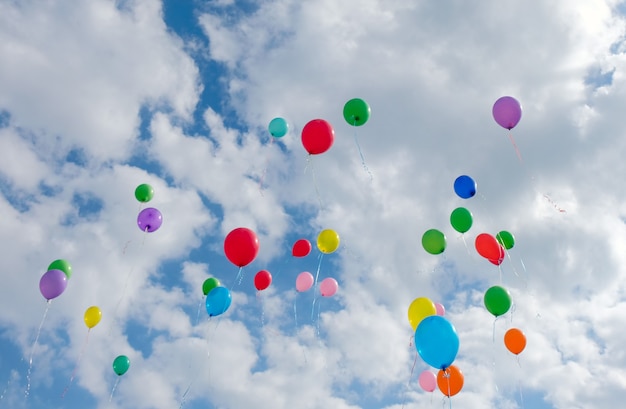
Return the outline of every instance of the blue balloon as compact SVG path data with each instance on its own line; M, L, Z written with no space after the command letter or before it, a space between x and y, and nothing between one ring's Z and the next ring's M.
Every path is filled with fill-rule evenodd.
M415 334L415 345L419 354L426 363L437 369L445 369L449 367L455 359L459 349L459 339L454 327L448 320L441 316L433 315L425 318L418 324Z
M276 138L282 137L288 132L289 126L286 120L282 118L278 117L271 120L268 126L268 130L271 135Z
M227 311L231 304L232 299L230 291L225 287L221 286L217 286L210 290L206 298L206 309L209 316L217 316Z
M456 194L463 199L467 199L472 197L476 194L477 188L476 182L470 177L466 175L462 175L457 178L454 183L454 189Z

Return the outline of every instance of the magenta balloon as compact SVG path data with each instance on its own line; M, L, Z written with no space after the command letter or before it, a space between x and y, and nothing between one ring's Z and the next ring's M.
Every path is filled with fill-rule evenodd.
M508 96L503 96L496 101L493 106L492 113L495 120L498 124L506 129L510 130L516 126L521 119L522 111L521 105L515 98Z
M337 291L338 289L338 285L337 281L333 278L328 277L330 278L325 278L320 284L320 292L323 297L330 297L334 295Z
M428 370L424 370L420 375L418 379L419 384L422 389L428 392L433 392L437 386L437 380L436 375L432 372Z
M62 270L52 269L43 274L40 280L39 287L41 293L46 300L50 300L55 298L62 294L65 290L67 286L67 276Z
M162 215L158 209L152 208L147 208L142 210L139 214L137 218L137 223L139 227L142 231L149 232L153 232L157 230L161 227L162 221Z
M314 283L314 278L312 274L308 272L302 272L297 276L296 283L296 288L298 292L302 292L306 291L310 289Z

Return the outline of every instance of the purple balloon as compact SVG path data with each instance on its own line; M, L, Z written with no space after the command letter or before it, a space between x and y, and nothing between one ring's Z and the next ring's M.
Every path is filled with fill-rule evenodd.
M67 286L67 276L62 270L52 269L43 274L40 280L39 286L41 294L48 300L54 299L60 295L64 292Z
M493 117L498 124L506 129L510 130L516 126L521 119L522 111L521 105L515 98L508 96L504 96L495 101L492 111Z
M162 215L158 209L152 208L147 208L142 210L139 214L137 218L137 223L139 227L142 231L149 232L153 232L159 229L162 223Z

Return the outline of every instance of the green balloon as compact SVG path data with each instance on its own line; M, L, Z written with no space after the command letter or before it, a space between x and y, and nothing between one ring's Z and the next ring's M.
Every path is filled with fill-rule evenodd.
M121 356L116 357L114 361L113 362L113 369L115 373L119 376L123 375L124 374L128 371L130 365L130 361L128 357L124 355L119 355Z
M289 126L286 120L282 118L278 117L271 120L268 126L268 130L271 135L276 138L283 137L288 132Z
M501 286L492 286L485 292L484 297L484 302L485 306L490 313L497 317L502 315L509 311L512 303L509 291Z
M205 296L214 288L220 286L220 282L217 278L213 277L209 277L211 278L206 279L203 284L202 289Z
M343 113L344 118L349 125L356 126L361 126L367 122L371 114L371 110L368 104L364 100L357 98L349 100L344 106Z
M422 246L428 253L436 255L441 253L445 250L446 246L446 239L444 234L440 231L436 229L430 229L425 232L422 237Z
M140 184L135 190L135 196L138 201L144 203L148 202L152 199L154 195L154 191L152 187L150 185L146 184Z
M453 210L450 216L450 222L453 228L460 233L464 233L468 231L471 227L473 223L472 213L464 207L460 207Z
M67 279L70 279L72 272L72 268L70 264L67 260L62 259L58 259L56 260L55 260L49 265L47 270L54 270L54 269L63 271L65 274Z
M514 237L510 232L506 231L500 231L496 236L497 241L506 249L508 250L514 247L515 241Z

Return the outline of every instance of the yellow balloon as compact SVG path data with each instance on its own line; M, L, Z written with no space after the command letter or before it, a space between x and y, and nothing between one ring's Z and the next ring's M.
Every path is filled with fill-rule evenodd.
M84 321L87 327L90 329L94 327L100 322L102 315L102 313L98 306L90 306L85 312L84 317Z
M436 315L436 307L433 301L428 298L424 297L419 297L414 300L410 305L408 309L408 319L414 331L416 330L420 322L425 318L432 315Z
M340 241L339 236L334 230L330 229L325 229L319 233L317 240L317 246L319 250L323 253L328 254L332 253L337 250Z

